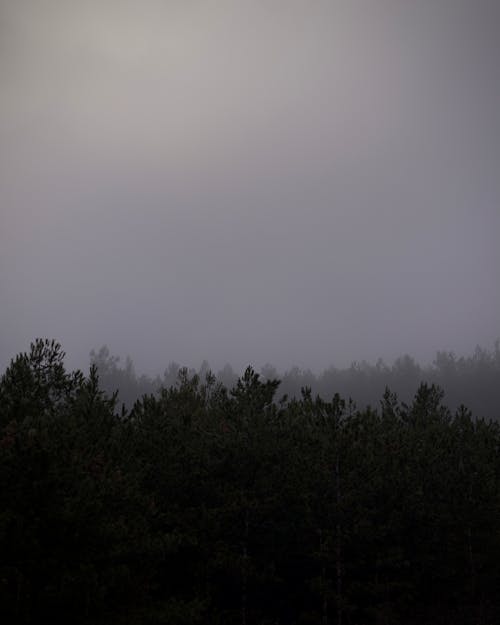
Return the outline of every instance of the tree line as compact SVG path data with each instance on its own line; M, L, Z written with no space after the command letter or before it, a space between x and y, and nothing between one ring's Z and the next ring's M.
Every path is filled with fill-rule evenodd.
M427 366L420 365L409 355L400 356L390 365L379 359L374 365L364 361L352 363L350 367L344 368L330 367L316 375L310 370L293 367L281 373L269 363L260 369L261 377L268 380L277 379L281 381L279 391L282 395L299 398L303 387L311 388L312 394L327 398L337 393L346 398L353 397L359 407L377 406L387 386L403 401L410 402L415 391L422 383L433 384L446 390L446 403L453 411L463 404L468 406L476 416L495 419L500 418L500 341L496 340L492 349L477 347L471 355L458 357L452 352L438 351L433 363ZM97 366L102 386L109 394L119 390L119 400L131 408L136 400L161 388L175 385L181 365L171 361L162 376L151 377L137 374L132 359L128 356L122 366L119 357L112 355L108 347L104 346L90 354L90 361ZM231 389L239 377L230 364L226 365L215 374L218 381ZM188 369L190 377L196 375L203 380L210 369L209 363L205 361L197 368Z
M181 368L175 383L143 396L129 410L101 389L96 365L87 373L65 370L63 350L55 341L36 340L29 351L14 358L0 380L0 618L7 623L56 623L173 625L204 623L216 625L334 625L451 623L486 625L500 620L500 425L477 417L462 405L452 412L443 404L443 392L433 384L422 383L407 404L386 388L377 406L360 409L337 394L323 399L304 386L299 397L280 399L280 381L263 377L250 368L229 388L208 371L203 378Z

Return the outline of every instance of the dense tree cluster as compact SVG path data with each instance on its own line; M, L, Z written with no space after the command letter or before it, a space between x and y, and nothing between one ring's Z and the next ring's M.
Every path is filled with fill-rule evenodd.
M346 398L353 397L359 407L377 406L387 386L403 401L410 402L416 389L423 383L440 386L446 390L447 405L454 411L462 404L467 405L477 417L500 419L500 340L496 342L491 350L477 347L472 355L457 357L453 352L438 352L433 363L428 366L419 365L410 355L400 356L390 365L379 359L374 365L367 362L356 362L344 369L331 367L316 375L311 371L293 367L282 373L270 364L265 365L259 372L264 379L281 379L280 392L291 397L300 397L302 388L310 387L314 395L318 394L322 397L329 397L337 393ZM129 407L144 394L150 394L162 386L169 387L175 384L180 365L172 361L165 371L163 377L150 378L144 375L137 375L131 359L127 358L125 364L121 366L119 358L111 354L105 345L100 350L91 352L91 363L97 365L102 387L110 393L119 390L119 399ZM226 364L215 376L229 389L236 383L238 376L230 365ZM210 367L205 360L198 369L189 369L190 376L198 375L203 380Z
M497 423L476 419L462 406L453 414L442 404L443 394L435 385L422 384L408 406L387 389L377 409L360 409L336 395L325 401L305 387L300 398L279 400L278 383L248 369L229 391L208 372L203 379L181 368L175 384L143 397L130 411L118 410L116 398L101 391L95 366L87 375L66 372L59 344L37 339L30 352L14 358L0 382L0 618L4 623L172 624L307 625L420 624L424 623L485 624L500 621L500 429Z

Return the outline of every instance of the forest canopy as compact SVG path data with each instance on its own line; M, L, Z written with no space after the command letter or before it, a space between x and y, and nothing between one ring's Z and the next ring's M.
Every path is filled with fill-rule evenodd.
M500 341L496 340L491 350L479 347L469 356L457 356L452 352L438 351L432 364L424 367L408 354L402 355L389 365L380 358L374 365L365 361L354 362L347 368L330 367L317 374L308 369L301 369L295 366L281 373L273 365L267 364L259 371L262 379L280 379L279 394L299 398L303 387L311 388L312 393L327 399L337 393L346 398L352 398L359 407L377 406L387 386L404 402L410 402L418 386L423 383L439 386L446 392L446 405L454 411L462 404L467 405L477 417L500 419ZM150 377L136 373L132 359L128 356L122 366L118 356L112 355L106 345L90 352L90 362L97 366L102 388L111 393L118 391L118 399L130 407L145 394L154 393L162 387L169 387L176 384L181 365L171 361L162 376ZM217 379L229 389L235 384L239 376L230 364L226 365L215 373ZM188 368L189 377L196 375L202 380L210 369L209 363L205 361L197 368Z
M463 405L452 411L443 402L444 393L436 384L421 383L407 404L387 387L375 406L360 408L337 393L322 398L305 385L299 396L284 399L279 381L248 368L229 388L208 370L203 377L180 368L175 381L141 397L130 409L119 405L118 396L103 391L95 363L87 373L65 370L63 349L56 341L38 340L11 361L0 381L0 618L6 623L165 624L348 624L493 623L500 618L498 591L500 583L500 428L496 422L479 418Z

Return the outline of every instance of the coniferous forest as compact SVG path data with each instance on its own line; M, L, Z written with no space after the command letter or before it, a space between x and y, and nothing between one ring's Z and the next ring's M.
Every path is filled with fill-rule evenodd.
M335 394L318 396L307 385L296 396L285 398L279 381L248 368L229 388L208 371L202 376L181 368L175 381L125 407L114 394L102 390L96 364L86 373L65 370L63 350L55 341L36 340L29 351L14 358L0 380L0 617L2 624L63 623L138 625L183 624L244 625L487 624L500 622L500 428L496 421L481 418L462 405L450 411L440 386L424 382L414 389L413 399L403 403L389 388L368 408Z

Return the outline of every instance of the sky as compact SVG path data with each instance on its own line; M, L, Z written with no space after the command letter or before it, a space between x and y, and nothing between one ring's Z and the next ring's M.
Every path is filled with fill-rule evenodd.
M215 369L226 364L320 369L409 353L422 363L430 363L439 349L468 355L478 344L489 348L500 335L500 9L499 0L162 0L0 0L0 366L4 367L37 336L55 338L63 344L70 366L87 367L89 350L107 344L113 354L131 355L139 371L161 372L171 360L194 367L206 358Z

